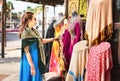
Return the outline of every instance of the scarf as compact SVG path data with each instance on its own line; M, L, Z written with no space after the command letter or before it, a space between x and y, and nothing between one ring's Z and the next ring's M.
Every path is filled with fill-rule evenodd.
M46 62L44 51L43 49L42 38L40 36L38 31L33 28L26 27L24 31L23 31L21 35L21 39L32 38L37 38L38 40L39 47L39 51L41 58L41 60L45 66Z

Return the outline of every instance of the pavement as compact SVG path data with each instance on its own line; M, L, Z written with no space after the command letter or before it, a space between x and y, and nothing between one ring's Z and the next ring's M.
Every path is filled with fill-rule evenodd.
M20 62L21 50L21 41L18 37L18 32L13 32L15 33L7 33L6 37L7 35L7 38L5 50L5 58L1 58L1 54L0 57L0 81L19 81L19 66ZM0 42L0 54L1 52L1 40ZM0 37L1 39L1 35Z
M15 32L9 31L11 32L6 32L6 42L5 53L5 57L3 58L1 58L1 50L2 46L1 48L2 44L1 45L2 41L1 43L2 40L2 35L0 31L0 81L19 81L19 76L20 64L21 50L21 41L18 37L18 31L13 31ZM50 74L52 73L49 74L49 72L46 76L49 78L51 78L47 76L51 76L52 74L52 77L54 73ZM40 33L41 35L41 32Z
M1 48L2 44L1 45L2 38L1 40L2 36L2 31L0 28L0 81L19 81L19 71L20 67L19 69L20 65L21 50L21 41L18 37L18 29L6 29L6 41L5 54L5 58L1 58L1 50L2 46ZM40 34L41 36L42 34L41 29L38 29L38 30ZM40 26L39 28L41 28Z

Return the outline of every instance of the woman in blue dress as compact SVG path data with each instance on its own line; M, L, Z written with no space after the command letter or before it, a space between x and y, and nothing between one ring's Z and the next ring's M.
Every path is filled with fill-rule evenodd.
M19 81L42 81L42 74L46 73L45 72L46 62L44 51L43 49L43 45L44 43L53 42L51 41L58 39L56 38L42 39L39 34L39 32L35 29L32 27L35 26L36 22L36 19L33 13L31 12L26 12L21 19L20 25L20 29L19 36L22 40L22 50L21 52L22 56L21 54L20 69L20 76Z

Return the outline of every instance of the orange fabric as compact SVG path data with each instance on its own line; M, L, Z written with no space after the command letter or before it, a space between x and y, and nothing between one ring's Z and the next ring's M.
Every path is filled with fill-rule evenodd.
M61 52L60 48L61 50L60 42L56 40L52 42L54 43L53 44L52 48L50 62L49 71L51 72L55 72L61 75L64 70L65 70L64 66L64 62L62 57L61 56ZM55 27L55 35L56 37L60 35L61 27L62 26L58 25Z

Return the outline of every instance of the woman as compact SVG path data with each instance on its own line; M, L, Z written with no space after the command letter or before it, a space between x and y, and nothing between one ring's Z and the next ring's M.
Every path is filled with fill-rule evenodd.
M56 39L58 38L56 38L42 39L39 35L38 31L33 28L33 25L34 27L36 23L36 19L33 13L31 12L26 12L23 16L21 20L20 27L19 37L22 39L22 55L20 63L20 80L18 81L42 81L42 75L45 71L45 56L43 48L43 43L47 43L52 41Z

